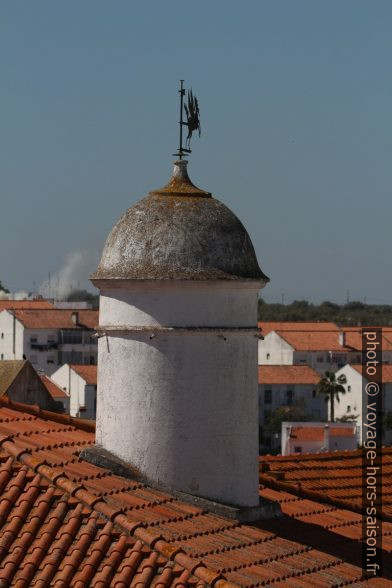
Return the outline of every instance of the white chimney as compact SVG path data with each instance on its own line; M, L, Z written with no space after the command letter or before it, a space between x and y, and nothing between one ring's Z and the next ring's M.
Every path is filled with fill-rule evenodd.
M346 334L344 330L341 330L339 333L339 345L343 347L347 346L346 345Z
M77 311L73 311L71 315L72 322L74 325L78 325L79 323L79 312Z
M259 502L258 490L257 307L259 290L268 280L260 270L250 238L237 217L223 204L192 184L187 174L185 160L175 163L175 172L167 186L150 194L127 211L114 227L107 240L98 269L91 279L100 290L100 331L106 335L98 340L97 444L129 464L146 480L159 485L224 503L240 506L256 506Z

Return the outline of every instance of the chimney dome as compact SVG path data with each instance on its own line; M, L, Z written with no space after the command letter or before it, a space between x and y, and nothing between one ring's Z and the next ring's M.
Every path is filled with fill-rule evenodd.
M185 161L175 162L173 177L164 188L154 191L127 211L114 227L107 240L98 269L91 279L100 290L99 330L106 336L98 338L98 373L96 449L105 451L129 465L146 483L241 507L258 506L258 449L257 350L258 341L257 314L258 291L268 280L259 268L253 246L243 225L231 211L208 193L193 186L187 174Z
M266 283L268 279L260 270L252 243L246 230L235 214L209 193L194 186L188 176L186 167L187 161L175 161L173 177L165 187L154 191L127 210L111 231L106 242L98 269L92 276L92 281L105 279L158 280L256 280Z

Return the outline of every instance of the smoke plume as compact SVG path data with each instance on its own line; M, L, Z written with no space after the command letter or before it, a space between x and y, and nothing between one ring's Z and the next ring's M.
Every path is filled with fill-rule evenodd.
M89 273L91 263L86 252L76 251L69 254L65 259L63 267L56 273L52 275L42 283L39 289L39 293L45 298L53 298L59 300L64 300L72 291L81 287L80 284L84 284Z

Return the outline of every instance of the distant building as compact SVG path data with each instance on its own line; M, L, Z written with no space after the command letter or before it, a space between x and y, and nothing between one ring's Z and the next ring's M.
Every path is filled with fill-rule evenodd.
M343 374L346 378L347 382L344 386L346 390L346 394L339 396L340 402L335 402L335 417L337 419L351 415L355 415L357 425L359 425L359 439L362 441L362 409L363 385L367 383L366 377L363 382L361 363L360 364L346 365L336 372L336 378ZM383 406L384 413L392 412L392 365L382 365L382 378L383 382L382 386ZM392 445L392 431L385 431L384 442Z
M57 408L54 400L42 382L39 376L28 361L24 360L6 360L0 362L0 397L6 396L12 401L38 405L41 408L49 410L56 411Z
M83 418L96 419L96 403L97 381L97 365L71 365L65 364L51 375L51 380L69 396L69 411L72 416Z
M49 375L65 363L86 364L97 364L97 340L93 337L98 320L98 310L64 310L49 308L51 309L7 309L0 312L0 360L17 359L27 359L31 362L35 369L40 370Z
M259 365L308 365L319 373L323 373L327 370L334 371L348 362L361 362L361 333L357 332L347 332L338 330L328 331L318 331L310 330L294 331L270 331L259 343L258 353L259 359Z
M315 420L319 420L327 417L327 412L325 400L316 394L316 389L317 385L320 380L320 375L308 366L259 366L259 420L260 424L264 424L267 420L273 410L281 406L286 406L291 405L297 401L303 400L308 410L310 416Z
M292 422L282 422L281 443L281 454L285 456L291 454L312 453L316 453L347 450L351 451L357 449L358 433L356 423Z
M360 328L336 328L329 330L324 325L333 325L333 323L308 323L308 327L304 327L305 322L297 324L302 325L298 331L293 328L297 323L287 323L286 327L280 327L281 323L274 323L280 328L276 330L269 330L263 339L259 339L258 356L258 365L308 365L322 375L327 371L335 371L348 363L360 363L362 350L362 334ZM392 363L392 330L383 328L383 363Z
M277 365L273 366L259 366L258 388L259 408L259 425L265 427L272 412L280 407L292 405L299 401L303 401L307 410L309 417L315 421L322 419L327 419L327 406L324 399L316 394L316 389L317 385L320 380L320 375L308 366ZM263 435L264 443L272 448L277 448L280 444L280 436L278 432L275 438L268 435L264 428Z

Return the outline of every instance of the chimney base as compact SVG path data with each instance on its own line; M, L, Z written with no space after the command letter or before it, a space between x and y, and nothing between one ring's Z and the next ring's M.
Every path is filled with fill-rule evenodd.
M137 470L99 445L81 451L80 458L94 465L110 470L116 475L138 482L144 483L153 488L169 494L179 500L214 514L243 523L252 523L260 520L272 518L283 515L279 504L270 500L262 498L259 499L259 505L251 507L240 507L212 501L201 497L174 490L163 485L148 479Z

